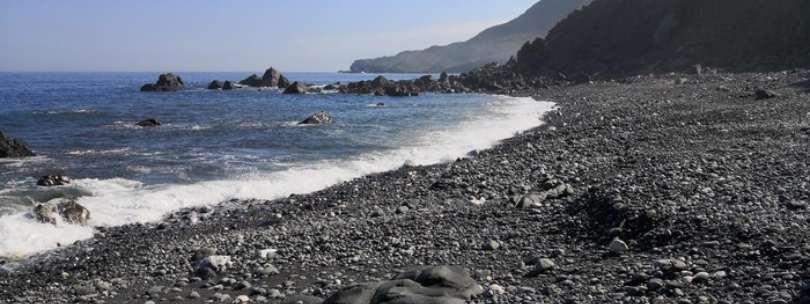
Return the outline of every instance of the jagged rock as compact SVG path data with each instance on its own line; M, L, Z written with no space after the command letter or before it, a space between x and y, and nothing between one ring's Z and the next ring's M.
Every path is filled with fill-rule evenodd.
M314 114L308 118L300 122L299 125L308 124L329 124L334 123L334 118L326 112L322 111L319 112Z
M143 127L149 127L160 126L161 124L160 122L155 119L151 118L150 119L146 119L135 124L135 125Z
M0 130L0 158L19 157L36 156L28 147L24 141L17 139L6 137L4 133Z
M42 186L57 186L70 184L70 179L68 176L60 175L45 175L38 179L37 184L37 185Z
M285 89L290 86L290 81L283 75L278 71L272 67L268 68L262 77L262 85L268 87L277 87L281 89Z
M207 89L215 90L216 89L222 89L224 85L224 84L222 81L214 80L208 85Z
M286 90L282 93L285 94L303 94L307 93L308 89L304 84L298 82L294 82L293 84L286 88Z
M169 73L164 73L166 74L161 74L155 84L146 84L141 87L140 91L144 92L161 91L175 91L184 86L184 82L180 76Z

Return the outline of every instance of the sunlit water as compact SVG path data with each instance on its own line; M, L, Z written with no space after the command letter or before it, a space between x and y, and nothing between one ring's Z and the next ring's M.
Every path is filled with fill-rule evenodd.
M278 89L224 91L204 89L212 79L239 81L250 73L180 73L188 88L180 92L158 93L139 92L139 87L156 79L157 73L0 73L0 129L9 136L24 139L39 156L21 159L0 159L0 257L15 257L55 248L58 242L63 244L92 237L93 226L111 226L159 220L164 214L184 207L210 205L234 198L276 199L294 193L307 193L366 174L395 169L407 161L417 164L428 164L452 160L472 150L490 147L499 140L541 124L540 118L553 104L528 99L499 96L427 94L419 97L399 98L348 95L333 93L284 96ZM37 223L29 214L32 207L62 192L74 196L92 213L88 227L60 223L53 225ZM287 78L317 85L371 79L377 75L290 73ZM37 178L46 174L65 174L73 179L72 185L46 188L35 186ZM322 109L336 118L336 124L319 126L298 126L297 122ZM136 127L134 123L147 118L157 118L164 125L154 128ZM420 75L386 75L391 79L409 79Z

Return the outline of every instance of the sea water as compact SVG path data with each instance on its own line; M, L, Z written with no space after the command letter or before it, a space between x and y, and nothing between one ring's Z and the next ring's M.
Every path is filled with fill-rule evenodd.
M400 98L350 95L327 91L321 94L285 95L277 89L206 90L208 83L214 79L238 81L251 73L179 73L187 87L179 92L138 92L141 85L154 82L159 73L0 73L0 129L8 136L23 139L38 156L18 159L0 159L0 258L17 258L92 237L93 227L157 221L168 212L186 207L212 205L232 199L273 199L311 192L367 174L396 169L408 161L418 165L451 161L473 150L490 147L500 140L541 124L540 116L554 105L525 98L463 94L426 94L416 97ZM38 223L30 214L34 205L62 195L73 196L92 213L88 226ZM291 80L322 86L331 83L374 79L378 75L322 73L291 73L286 75ZM37 178L47 174L62 174L73 178L70 186L36 187ZM330 125L300 126L298 122L318 111L328 111L337 121ZM147 128L134 125L146 118L156 118L163 125ZM385 75L390 79L410 79L422 75Z

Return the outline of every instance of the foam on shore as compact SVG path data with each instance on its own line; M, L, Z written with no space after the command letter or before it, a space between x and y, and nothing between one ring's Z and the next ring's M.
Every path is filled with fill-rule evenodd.
M215 204L231 199L277 199L295 193L301 194L316 191L335 184L365 175L396 169L408 161L416 165L425 165L455 160L471 151L489 148L501 140L540 125L543 113L553 109L555 104L547 102L537 102L530 98L517 98L500 96L482 111L451 128L422 130L399 148L391 150L374 152L343 160L294 165L288 170L272 172L257 172L224 180L181 185L172 184L158 185L148 185L125 179L76 179L69 187L84 193L91 194L79 198L77 202L91 211L90 226L116 226L139 222L151 222L160 220L165 214L181 208ZM0 217L0 258L20 258L29 254L57 248L57 244L67 244L92 237L93 228L64 224L53 225L38 223L21 209L21 212Z

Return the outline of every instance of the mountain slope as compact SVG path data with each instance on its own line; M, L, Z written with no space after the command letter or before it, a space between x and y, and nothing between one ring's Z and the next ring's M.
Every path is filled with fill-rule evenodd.
M547 31L573 11L594 0L542 0L531 7L522 15L506 23L485 30L469 40L444 46L434 46L424 50L416 51L406 51L393 56L370 59L356 60L351 66L351 72L382 73L429 73L448 72L453 73L464 72L491 62L505 63L526 42L546 35Z
M653 72L682 72L695 64L732 71L762 71L810 67L810 0L781 0L777 1L753 0L598 0L587 7L568 16L550 31L544 40L539 39L518 52L518 66L527 71L572 74L641 74Z

